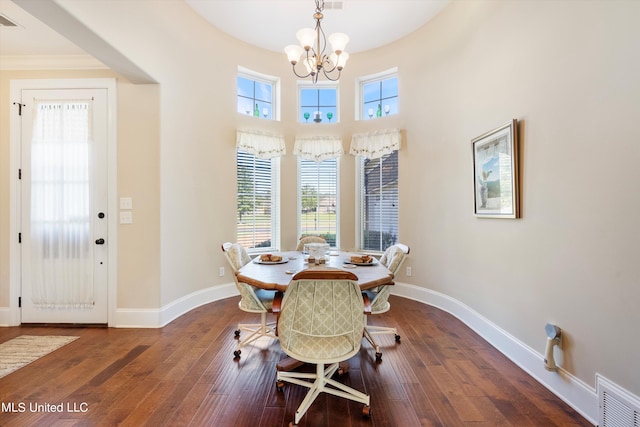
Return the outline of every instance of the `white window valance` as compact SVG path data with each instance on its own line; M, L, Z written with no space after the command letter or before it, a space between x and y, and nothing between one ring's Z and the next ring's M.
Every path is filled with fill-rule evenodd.
M350 149L350 155L359 156L369 159L376 159L400 149L401 145L401 131L398 129L391 129L387 130L377 131L367 133L353 134Z
M296 137L293 154L299 156L304 159L319 162L324 160L336 158L342 156L344 153L341 137L335 136L313 136L309 137Z
M257 130L242 130L238 129L236 145L237 148L254 155L259 158L266 159L283 156L286 154L286 149L284 136L270 133L265 131Z

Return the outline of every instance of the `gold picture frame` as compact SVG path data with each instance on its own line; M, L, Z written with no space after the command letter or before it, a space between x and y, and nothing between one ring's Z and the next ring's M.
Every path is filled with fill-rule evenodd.
M519 199L519 179L517 123L516 118L511 121L472 140L474 184L474 213L475 217L494 218L520 218Z

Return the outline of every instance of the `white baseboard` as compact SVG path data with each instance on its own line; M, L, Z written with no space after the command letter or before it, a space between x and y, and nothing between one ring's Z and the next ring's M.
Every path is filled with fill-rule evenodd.
M239 294L234 283L226 283L228 284L219 285L191 293L158 309L128 309L122 308L116 310L116 317L114 327L121 328L159 328L164 326L184 314L202 305Z
M463 303L444 294L421 287L403 283L394 283L392 294L421 302L438 308L453 315L464 323L535 379L593 424L597 426L598 414L598 398L595 388L589 386L579 379L561 368L556 372L548 372L544 366L544 356L505 331Z

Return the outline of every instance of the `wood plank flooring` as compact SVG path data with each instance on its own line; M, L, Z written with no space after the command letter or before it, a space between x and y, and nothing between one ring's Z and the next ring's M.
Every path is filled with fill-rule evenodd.
M276 340L262 339L255 345L243 348L240 361L232 357L237 341L232 337L237 323L257 321L259 317L239 311L236 297L201 306L161 329L64 328L27 326L0 328L0 343L20 335L76 335L79 339L0 380L0 426L201 426L272 427L287 426L308 389L289 384L280 393L275 388L276 363L285 357ZM391 312L369 318L369 324L396 326L403 340L397 345L391 335L381 336L383 361L376 365L373 348L364 340L360 353L350 359L350 371L340 379L346 383L371 395L371 419L362 418L360 404L324 394L317 399L299 425L304 427L461 426L591 426L588 422L454 317L435 308L404 298L391 296ZM30 411L30 406L63 404L63 412ZM24 405L24 412L11 412L10 403L18 411Z

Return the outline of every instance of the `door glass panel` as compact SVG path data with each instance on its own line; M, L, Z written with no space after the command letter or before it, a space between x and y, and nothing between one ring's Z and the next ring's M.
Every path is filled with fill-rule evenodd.
M31 146L31 195L30 236L32 280L32 298L34 305L42 307L80 307L93 305L95 299L93 276L93 246L91 242L92 231L89 168L91 131L90 127L91 101L35 101L35 116Z

